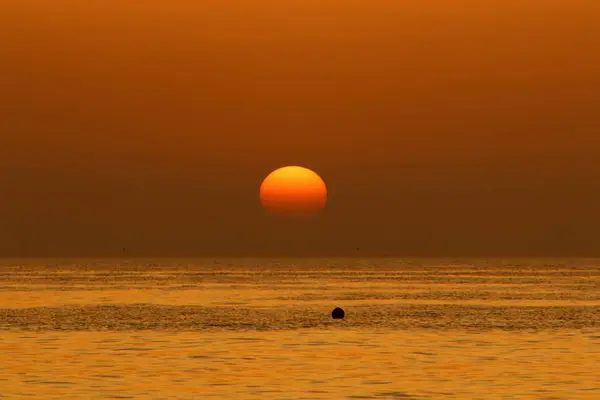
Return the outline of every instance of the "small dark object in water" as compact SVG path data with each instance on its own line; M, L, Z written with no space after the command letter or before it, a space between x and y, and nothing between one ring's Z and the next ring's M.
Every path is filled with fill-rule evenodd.
M338 307L336 307L332 312L331 316L332 316L333 319L343 319L345 315L345 314L344 310Z

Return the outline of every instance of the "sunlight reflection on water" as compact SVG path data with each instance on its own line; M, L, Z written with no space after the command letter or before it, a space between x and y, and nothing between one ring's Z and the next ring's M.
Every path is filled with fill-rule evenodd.
M594 366L600 361L599 287L600 268L577 264L566 266L532 264L522 269L503 266L432 266L428 264L393 263L376 270L363 264L350 266L345 275L335 265L319 270L303 259L295 269L271 267L197 265L152 267L102 264L39 266L0 266L0 395L8 399L25 397L95 399L115 398L192 399L202 398L279 399L383 398L392 399L597 399L600 394L600 378ZM331 320L330 310L341 305L347 312L346 320Z

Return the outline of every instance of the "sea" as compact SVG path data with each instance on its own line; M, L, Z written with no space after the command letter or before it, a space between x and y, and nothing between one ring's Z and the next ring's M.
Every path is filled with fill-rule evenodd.
M0 260L0 399L265 399L519 399L600 399L600 259L399 259L395 258L275 259L44 259ZM346 312L344 319L333 319L330 312L338 306Z

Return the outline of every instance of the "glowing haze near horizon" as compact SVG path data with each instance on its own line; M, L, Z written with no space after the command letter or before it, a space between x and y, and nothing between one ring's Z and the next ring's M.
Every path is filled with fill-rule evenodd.
M151 256L274 255L600 255L598 228L600 221L600 4L597 0L547 1L386 1L177 1L126 2L114 0L56 1L4 0L0 14L0 256L106 256L122 254ZM328 209L311 222L283 221L265 217L256 193L264 176L283 165L303 165L317 172L328 183Z

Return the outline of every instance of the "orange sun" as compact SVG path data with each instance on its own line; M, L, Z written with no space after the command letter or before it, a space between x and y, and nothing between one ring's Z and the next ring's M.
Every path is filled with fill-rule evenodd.
M324 208L327 200L327 189L325 184L318 174L309 169L298 166L287 166L276 170L270 173L263 181L260 188L260 199L263 206L268 212L277 215L295 217L306 217L315 215Z

